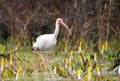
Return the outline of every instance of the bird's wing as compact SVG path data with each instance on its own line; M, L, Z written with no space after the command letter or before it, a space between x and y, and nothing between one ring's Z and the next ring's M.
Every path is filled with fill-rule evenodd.
M43 48L46 42L43 36L39 36L36 41L33 45L33 47L35 47L41 49Z
M39 50L48 50L52 49L55 45L56 43L56 39L54 40L53 36L54 38L53 34L44 34L46 35L39 36L33 46L34 47L39 48Z

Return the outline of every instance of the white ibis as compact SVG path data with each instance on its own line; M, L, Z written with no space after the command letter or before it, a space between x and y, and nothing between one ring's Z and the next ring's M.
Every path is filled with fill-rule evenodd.
M57 42L57 37L59 33L59 26L61 25L66 28L69 32L71 36L71 32L69 28L63 21L63 19L59 18L57 18L55 26L56 26L55 31L53 34L45 34L38 37L36 41L33 45L32 49L34 49L34 51L41 50L43 50L48 51L53 49ZM40 58L42 58L43 60L43 58L40 54L36 52L36 54L40 56Z

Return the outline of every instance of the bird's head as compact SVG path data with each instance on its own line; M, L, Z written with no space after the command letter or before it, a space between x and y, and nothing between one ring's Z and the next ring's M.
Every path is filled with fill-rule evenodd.
M71 31L68 26L64 23L63 19L59 18L57 18L56 22L64 27L69 31L69 32L71 36Z

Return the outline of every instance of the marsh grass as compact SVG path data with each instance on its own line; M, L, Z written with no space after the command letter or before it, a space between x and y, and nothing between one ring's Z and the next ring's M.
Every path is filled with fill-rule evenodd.
M20 45L19 50L18 50L14 53L12 53L12 64L10 64L10 57L0 57L0 64L2 61L1 59L3 58L8 61L4 61L4 65L2 64L4 68L3 69L0 73L1 80L15 80L16 78L17 72L19 76L18 76L17 80L20 81L26 80L35 81L43 81L52 80L67 81L78 80L77 76L77 70L80 69L81 69L81 80L84 81L88 80L88 73L87 69L91 67L90 72L91 72L90 75L92 81L96 81L96 80L100 81L102 80L107 81L107 80L111 81L115 81L118 80L118 76L116 72L114 71L114 67L112 70L111 67L113 67L115 63L114 62L115 58L116 59L120 57L110 57L113 60L109 60L109 57L105 51L103 51L103 54L105 58L103 59L100 53L102 53L99 51L95 52L93 48L90 47L93 46L86 41L82 41L84 42L81 44L81 50L78 54L78 49L79 47L80 48L79 43L77 46L74 47L78 47L78 48L75 48L69 43L70 44L65 43L58 43L58 44L55 49L50 52L48 51L40 51L40 53L46 58L45 67L42 63L41 59L35 54L33 52L30 47L32 46L28 46ZM0 51L4 54L14 49L16 46L13 41L9 41L9 42L2 46L1 45ZM115 42L108 42L108 49L111 50L114 48L112 45ZM98 77L97 73L96 66L99 66L100 71L100 75ZM66 44L67 44L66 50L67 48L67 52L66 54L64 50ZM94 61L94 55L96 52L96 61ZM54 72L55 66L56 68L56 75ZM82 60L80 53L82 54L83 58ZM18 72L18 71L21 66L21 70ZM67 58L68 62L66 64L66 60ZM102 46L104 45L100 45L102 50ZM118 44L115 48L117 48ZM117 49L115 50L118 51ZM84 63L83 61L84 58ZM102 43L104 44L106 43ZM104 48L103 50L105 50ZM6 65L7 63L7 67ZM67 69L66 67L67 65ZM72 49L73 48L75 49Z

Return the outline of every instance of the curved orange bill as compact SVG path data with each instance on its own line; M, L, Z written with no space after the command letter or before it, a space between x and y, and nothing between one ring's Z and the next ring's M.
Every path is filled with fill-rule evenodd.
M67 25L63 22L60 24L63 26L69 31L70 35L72 35L71 31Z

